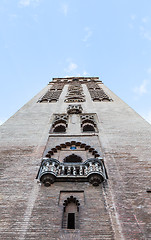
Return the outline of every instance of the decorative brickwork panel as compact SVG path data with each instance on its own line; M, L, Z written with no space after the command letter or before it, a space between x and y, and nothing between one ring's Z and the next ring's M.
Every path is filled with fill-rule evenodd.
M53 157L61 162L63 162L63 159L69 155L74 153L75 154L81 156L81 157L84 161L88 158L96 158L101 157L101 151L100 153L94 148L88 144L82 142L76 141L68 141L70 142L65 142L57 145L54 147L50 148L49 143L47 146L44 155L44 157L49 158ZM50 139L51 141L51 145L53 145L55 141L55 139L51 137ZM66 152L65 156L62 152L60 155L60 151L64 152L64 153ZM83 154L81 153L85 152L88 154ZM95 142L94 138L93 140L92 139L93 143ZM74 147L75 149L73 150L72 148ZM63 138L62 136L61 140ZM86 159L84 157L85 155Z
M95 132L97 130L96 126L95 115L93 114L82 114L80 117L81 123L81 127L83 132Z
M55 132L57 133L62 132L66 132L66 129L68 125L68 115L66 114L56 114L53 121L52 126L52 128L50 132Z
M75 80L71 82L68 88L68 92L66 96L65 102L83 102L85 101L85 97L83 91L81 83L77 80Z
M40 102L51 102L58 101L58 100L60 96L62 91L65 84L60 82L61 83L54 83L53 85L46 93L39 101Z
M102 88L100 88L98 84L92 81L93 82L87 82L87 84L86 84L90 93L91 97L93 101L112 101L112 99L106 94Z
M70 114L78 114L82 113L82 109L83 110L81 105L79 104L77 105L69 105L67 109L67 113Z

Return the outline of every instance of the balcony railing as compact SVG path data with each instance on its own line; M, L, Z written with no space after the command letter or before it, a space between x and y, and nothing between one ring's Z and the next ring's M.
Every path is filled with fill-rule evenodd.
M102 182L107 179L107 176L103 161L100 159L95 158L89 159L83 163L61 163L57 160L52 158L44 158L42 161L37 177L45 186L49 186L56 181L88 181L94 185L95 186L97 186Z

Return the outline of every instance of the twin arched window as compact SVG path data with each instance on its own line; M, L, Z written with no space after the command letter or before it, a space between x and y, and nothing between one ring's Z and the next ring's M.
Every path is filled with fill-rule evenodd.
M56 133L62 133L66 132L66 127L63 125L58 125L54 128L53 132ZM83 126L83 132L95 132L95 129L93 125L87 124Z
M51 132L56 133L65 133L67 129L68 125L68 121L69 115L67 114L57 114L54 116L54 120L52 126ZM96 123L94 114L81 114L80 116L81 126L82 132L95 132L96 130ZM76 108L72 110L80 110Z
M57 133L62 133L66 132L66 129L68 125L68 115L66 114L57 114L54 116L54 120L52 126L52 132Z

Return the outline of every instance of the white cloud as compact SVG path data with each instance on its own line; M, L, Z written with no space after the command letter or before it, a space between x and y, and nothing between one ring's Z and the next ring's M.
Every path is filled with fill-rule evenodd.
M62 3L62 11L65 16L67 16L69 8L68 4L64 3L63 5Z
M134 14L131 15L131 20L135 20L136 19L136 15Z
M143 23L147 23L149 19L147 18L149 17L143 17L142 20Z
M132 29L134 28L133 24L129 23L129 28Z
M76 73L76 76L79 77L84 77L90 75L85 71L82 72L84 73Z
M84 76L89 75L88 72L84 71L83 70L83 74Z
M148 92L147 91L148 80L144 80L140 86L134 88L134 92L139 95L142 95Z
M20 0L19 3L20 5L25 7L30 5L30 0Z
M85 35L83 39L81 39L85 42L87 42L90 37L92 36L92 32L90 28L88 27L87 27L83 30L85 30Z
M12 19L16 19L18 17L17 14L11 14L8 16Z
M23 7L27 7L31 5L35 5L34 6L39 4L40 2L40 0L20 0L19 3L19 5Z
M151 74L151 67L147 69L147 73L150 74Z
M137 15L133 14L130 16L131 22L129 24L129 28L132 29L134 28L134 22L136 18L136 16Z
M66 73L65 77L70 77L74 76L78 77L87 76L90 74L84 69L81 71L79 71L79 66L74 62L73 62L71 58L67 58L66 61L68 64L66 68L64 68L65 73Z
M37 22L38 22L38 16L39 15L35 14L33 15L32 16L34 21Z
M140 33L142 37L146 39L151 41L151 31L142 26L140 26Z
M70 62L67 68L65 69L64 70L69 73L70 73L76 69L78 68L76 67L78 67L76 63Z
M75 77L73 75L65 75L63 78Z

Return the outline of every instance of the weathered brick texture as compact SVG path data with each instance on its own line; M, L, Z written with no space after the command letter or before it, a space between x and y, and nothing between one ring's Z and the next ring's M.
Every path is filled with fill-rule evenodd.
M38 100L46 93L50 86L48 86L23 107L5 123L0 128L0 210L1 214L0 221L0 239L7 240L21 240L30 239L43 240L70 239L79 240L83 239L94 240L116 240L120 239L137 240L151 239L151 193L147 192L151 187L151 126L126 104L100 82L97 82L112 101L108 102L93 102L86 86L83 81L82 86L86 101L80 103L83 109L83 113L87 113L96 114L96 121L98 132L92 133L82 133L78 118L69 118L68 127L66 133L58 135L49 134L55 114L66 114L68 105L64 100L67 93L68 84L65 85L57 103L38 103ZM96 187L88 182L55 182L49 188L45 187L35 179L43 156L52 148L62 143L71 141L83 142L95 148L101 156L103 156L109 179L105 182ZM66 198L71 196L76 197L80 203L78 219L78 228L74 229L62 229L63 203ZM84 159L92 155L88 150L87 153L81 153L81 157ZM64 150L62 158L58 154L58 159L62 159L68 152Z

